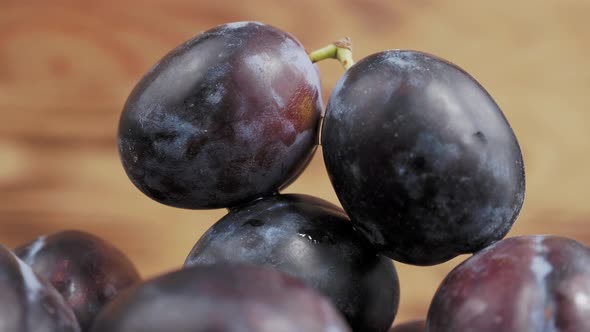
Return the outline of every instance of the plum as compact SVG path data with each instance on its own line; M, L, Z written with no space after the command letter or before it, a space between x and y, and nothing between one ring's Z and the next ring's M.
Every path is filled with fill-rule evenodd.
M93 235L79 231L63 231L52 235L43 236L32 242L21 246L15 249L15 253L37 273L48 280L64 298L67 303L73 310L80 324L81 328L85 331L89 328L94 318L106 303L110 301L123 289L139 281L140 277L133 264L122 252L105 241Z
M524 200L525 184L523 160L517 139L498 105L476 80L457 66L434 56L415 51L391 50L371 55L351 67L336 84L329 99L321 135L325 165L339 200L358 230L384 254L397 261L418 265L431 265L444 262L460 254L475 252L504 237L516 219Z
M351 332L343 319L328 301L296 279L273 269L244 265L219 265L197 266L172 272L145 282L124 292L106 307L96 320L91 332L224 332Z
M64 300L48 281L34 273L32 269L6 248L0 244L0 332L81 332L80 328L75 316Z
M555 236L532 235L509 238L496 243L471 257L454 269L444 280L435 294L428 313L427 324L427 332L455 332L459 331L496 332L573 332L590 331L590 249L582 244L571 239Z
M130 179L144 194L161 203L180 208L199 209L231 207L277 191L292 182L304 169L317 147L322 104L319 74L301 44L291 35L276 28L256 22L239 22L221 25L198 35L174 49L156 64L141 80L130 94L120 117L118 136L118 147L123 166Z
M328 202L311 196L295 194L286 194L266 197L234 209L210 228L198 241L186 259L185 266L220 263L246 263L272 267L301 279L308 285L328 297L343 314L354 331L373 332L384 332L388 330L396 314L399 301L399 284L395 268L391 260L376 253L373 249L355 230L342 209Z

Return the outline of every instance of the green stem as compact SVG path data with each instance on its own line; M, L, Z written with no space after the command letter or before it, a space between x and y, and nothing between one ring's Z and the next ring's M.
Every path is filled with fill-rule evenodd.
M346 71L355 64L352 55L352 46L350 38L346 37L338 41L311 52L309 55L310 60L314 63L322 60L329 59L337 59L343 66Z

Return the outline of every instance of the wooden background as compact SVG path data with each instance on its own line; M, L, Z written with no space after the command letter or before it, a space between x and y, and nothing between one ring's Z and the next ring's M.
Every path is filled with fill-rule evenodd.
M225 213L221 210L205 211L178 210L157 204L141 194L126 177L117 157L115 134L120 110L133 85L152 64L178 43L219 23L243 20L259 20L291 32L311 50L346 35L352 38L357 59L382 49L405 48L427 51L455 62L474 75L499 102L519 138L525 156L527 175L526 204L511 234L551 233L569 236L590 245L589 167L590 163L590 0L515 1L427 0L270 1L126 0L90 1L68 0L35 1L23 0L0 0L0 242L9 247L31 240L38 235L76 227L106 238L128 254L146 277L180 266L193 244L208 227ZM439 282L462 258L432 268L398 265L402 288L399 321L423 316ZM319 153L307 172L286 191L312 194L336 202ZM325 100L342 71L336 62L324 62L321 66Z

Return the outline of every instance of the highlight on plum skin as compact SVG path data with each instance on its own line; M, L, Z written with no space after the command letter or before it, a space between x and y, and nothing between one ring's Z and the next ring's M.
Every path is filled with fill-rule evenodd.
M319 74L301 44L291 35L276 28L256 22L238 22L219 26L204 32L180 45L158 62L139 82L129 96L120 118L118 134L118 148L123 167L132 182L147 196L161 203L179 208L200 209L231 207L279 190L295 180L307 165L317 147L322 106Z
M329 301L307 287L300 281L276 270L248 265L232 265L219 264L206 266L197 266L172 272L145 282L124 292L101 312L90 332L150 332L175 331L208 332L212 331L235 332L352 332L341 316L332 306Z
M391 50L370 55L352 66L337 83L329 99L322 129L322 149L327 170L339 200L358 230L384 254L397 261L418 265L432 265L444 262L460 254L475 252L504 237L516 219L524 200L525 179L522 155L515 135L499 107L484 88L464 70L440 58L417 51Z
M64 231L41 237L34 241L16 248L14 252L38 274L44 277L54 286L74 312L83 331L87 331L98 312L124 289L140 281L140 277L134 265L121 251L105 241L93 235L79 231Z
M74 314L61 296L50 283L35 273L32 269L6 248L0 245L0 330L4 332L27 331L62 332L80 332L81 330Z
M427 324L429 332L472 331L489 332L527 332L550 331L571 332L590 331L590 248L571 239L555 236L532 235L509 238L496 243L471 257L449 273L436 292L428 313Z
M185 266L222 263L241 263L261 265L278 269L302 280L309 286L329 298L344 316L354 331L373 332L384 332L388 330L397 312L399 301L399 282L393 262L386 257L377 254L374 250L354 229L345 213L338 207L324 200L310 196L297 194L286 194L270 196L232 210L208 230L197 242L186 259Z

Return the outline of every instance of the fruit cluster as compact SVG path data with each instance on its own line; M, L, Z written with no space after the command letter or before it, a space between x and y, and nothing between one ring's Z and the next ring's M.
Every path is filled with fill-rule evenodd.
M142 78L130 95L120 117L118 146L123 166L132 182L150 198L170 206L193 209L227 208L229 212L198 240L181 269L142 282L131 262L117 249L90 234L70 231L44 237L14 250L18 258L5 249L0 249L0 284L6 291L0 302L0 331L55 331L128 332L143 331L303 332L576 331L590 331L590 249L573 240L554 236L526 236L504 239L523 205L525 186L523 160L517 139L498 105L475 79L452 63L422 52L393 50L373 54L354 64L347 39L308 54L294 36L255 21L224 24L202 33L171 51ZM400 291L393 260L416 265L434 265L466 253L474 254L449 274L434 296L426 320L392 326L398 308ZM279 193L303 172L320 144L329 176L342 208L308 195ZM320 77L314 62L328 58L339 59L347 70L334 87L323 116Z

